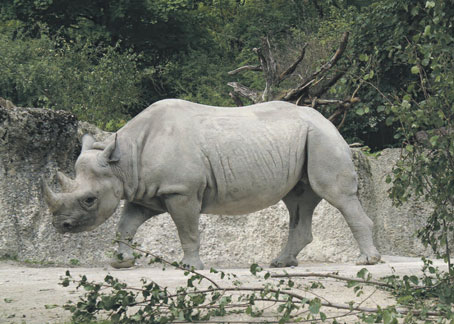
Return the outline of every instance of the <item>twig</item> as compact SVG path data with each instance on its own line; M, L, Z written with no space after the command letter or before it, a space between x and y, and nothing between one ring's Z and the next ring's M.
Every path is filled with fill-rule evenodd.
M325 273L298 273L296 274L289 273L285 274L271 274L271 278L280 278L303 277L313 277L330 278L344 281L353 282L357 282L376 285L379 286L390 288L395 288L392 285L378 281L366 280L358 278L352 278L340 276L335 274Z
M193 269L189 269L179 265L179 264L174 263L170 262L155 254L149 251L144 250L137 247L133 245L128 242L121 240L115 240L116 242L125 244L131 248L147 255L149 255L160 260L164 263L184 271L188 271L201 277L207 280L213 284L216 288L220 289L220 286L214 281L208 277L198 272Z

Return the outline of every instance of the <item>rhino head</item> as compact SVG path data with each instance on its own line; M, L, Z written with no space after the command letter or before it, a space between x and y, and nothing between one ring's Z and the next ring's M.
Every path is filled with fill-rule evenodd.
M43 195L53 216L52 223L59 233L88 231L97 227L113 214L124 194L124 186L122 180L114 173L115 168L114 164L118 166L119 156L116 137L108 146L101 143L94 143L94 139L89 135L84 135L82 142L82 151L76 162L75 168L76 176L73 180L60 172L56 173L60 183L62 191L58 193L53 192L43 178L42 185Z

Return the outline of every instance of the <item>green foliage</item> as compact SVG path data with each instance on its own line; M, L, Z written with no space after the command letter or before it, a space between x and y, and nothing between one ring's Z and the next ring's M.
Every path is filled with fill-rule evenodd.
M67 42L63 39L52 39L43 33L39 38L31 38L17 35L14 37L0 33L0 53L2 60L0 67L0 96L8 98L19 106L40 107L68 110L77 115L79 119L92 122L103 128L114 129L130 117L127 112L132 107L143 104L138 82L142 76L137 67L137 55L130 53L123 53L116 47L101 47L79 41Z
M454 7L444 2L421 1L416 5L407 8L418 22L418 27L413 34L406 37L406 42L399 52L402 56L406 57L408 64L407 68L411 77L399 97L388 105L395 118L400 124L399 132L405 142L405 155L394 170L392 179L393 185L391 196L398 202L406 201L412 194L424 200L434 211L418 234L424 244L431 246L436 253L447 261L452 275L454 274L450 260L451 251L450 242L453 238L454 228L454 114L454 54L451 49L454 45Z

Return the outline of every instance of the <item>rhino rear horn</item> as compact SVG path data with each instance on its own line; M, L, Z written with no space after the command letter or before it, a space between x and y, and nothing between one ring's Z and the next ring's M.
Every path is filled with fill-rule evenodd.
M61 200L58 195L51 190L46 181L42 176L41 183L43 195L43 196L51 212L55 211L56 210L60 207L60 202Z
M57 177L60 183L61 187L64 192L70 192L75 186L75 181L68 177L64 174L62 172L58 171L57 173Z

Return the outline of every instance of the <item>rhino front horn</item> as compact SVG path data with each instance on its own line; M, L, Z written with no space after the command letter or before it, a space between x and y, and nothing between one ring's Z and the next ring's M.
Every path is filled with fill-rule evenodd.
M57 173L57 177L64 192L69 192L73 189L75 185L75 181L68 177L64 174L62 172L58 171Z
M48 185L44 178L42 178L41 181L43 196L51 212L52 212L58 209L60 205L60 200L57 194L52 191Z

